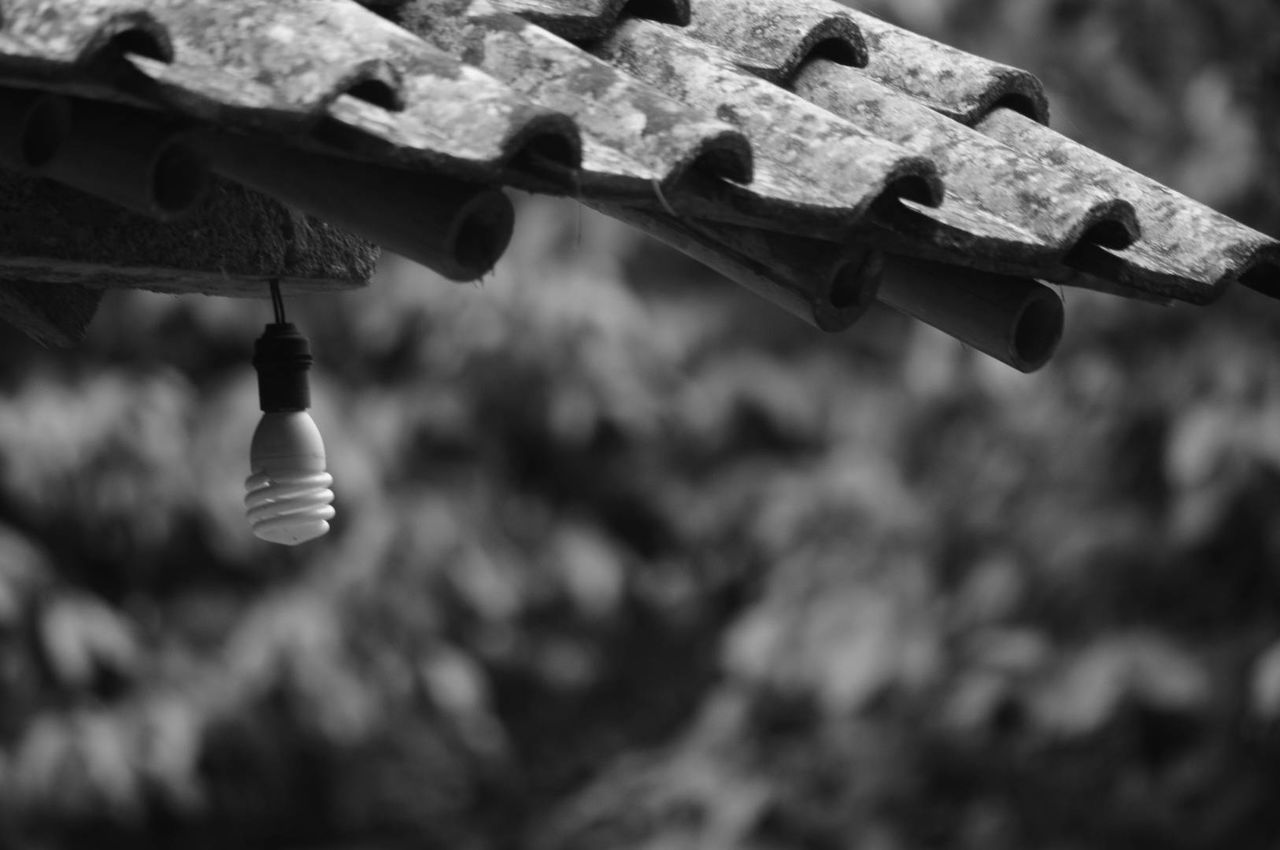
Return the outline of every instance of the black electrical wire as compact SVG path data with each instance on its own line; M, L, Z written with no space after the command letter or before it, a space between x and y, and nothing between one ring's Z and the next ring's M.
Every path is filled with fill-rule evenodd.
M270 287L275 323L280 324L286 324L286 319L285 310L283 297L280 290L279 279L274 277L270 282Z

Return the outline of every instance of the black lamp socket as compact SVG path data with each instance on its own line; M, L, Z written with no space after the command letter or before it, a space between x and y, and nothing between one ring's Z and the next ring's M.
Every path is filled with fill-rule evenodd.
M313 360L307 338L291 323L274 323L267 325L262 336L255 343L253 364L258 373L260 406L263 413L304 411L310 407L310 393L307 373Z

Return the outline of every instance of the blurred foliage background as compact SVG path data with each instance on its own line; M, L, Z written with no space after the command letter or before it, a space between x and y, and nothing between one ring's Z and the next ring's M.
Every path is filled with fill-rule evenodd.
M340 495L334 533L296 552L254 542L239 507L249 439L258 415L249 351L269 312L265 302L113 294L82 349L40 351L12 333L0 340L0 844L13 847L580 848L873 848L1275 848L1280 836L1280 307L1242 290L1210 309L1163 308L1068 290L1068 339L1046 371L1024 377L891 314L876 314L845 335L825 338L633 231L561 201L526 198L510 253L483 286L457 288L390 257L371 291L291 302L319 357L312 384ZM916 29L1040 73L1051 90L1058 128L1265 231L1280 234L1280 8L1271 0L895 0L862 5Z

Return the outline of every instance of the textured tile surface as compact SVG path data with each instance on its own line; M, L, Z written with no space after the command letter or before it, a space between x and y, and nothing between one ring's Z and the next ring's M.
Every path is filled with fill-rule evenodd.
M1273 294L1280 290L1280 244L1064 138L1046 126L1050 110L1042 87L1032 74L956 50L831 0L411 0L364 7L350 0L10 0L0 5L0 78L25 86L92 91L305 149L460 179L573 195L712 259L722 251L725 268L747 269L778 292L822 293L821 268L805 283L803 265L774 273L759 257L796 257L796 238L832 244L834 258L853 248L913 255L992 272L1093 286L1136 297L1207 302L1236 280ZM836 319L816 320L806 294L789 307L832 328Z

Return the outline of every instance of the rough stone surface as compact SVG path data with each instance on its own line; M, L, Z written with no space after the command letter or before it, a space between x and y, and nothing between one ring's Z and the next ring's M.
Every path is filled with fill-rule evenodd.
M193 215L175 222L159 223L52 182L0 172L0 218L5 234L4 255L0 257L0 279L25 281L31 284L74 284L96 288L127 287L169 292L256 296L267 294L267 281L278 277L287 291L304 292L345 289L365 285L374 269L378 252L372 246L322 222L301 216L272 200L229 183L216 182L205 204Z
M56 285L10 280L0 280L0 318L35 341L47 347L71 347L81 342L104 294L104 290L75 285Z
M801 215L832 223L836 231L856 225L871 204L887 192L895 181L910 177L929 185L935 198L942 194L934 165L927 158L916 156L774 85L736 68L730 59L715 47L684 37L677 27L641 20L627 20L594 49L597 54L631 74L685 102L738 127L747 136L756 155L756 178L737 198L743 211L763 222Z
M1134 205L1143 237L1126 250L1096 248L1089 251L1095 274L1152 295L1205 304L1219 297L1227 286L1237 280L1268 294L1280 295L1280 242L1243 225L1151 179L1129 169L1010 110L997 110L977 125L977 129L1084 184L1096 186Z
M194 3L189 0L147 0L148 10L168 32L174 44L175 64L210 68L250 84L268 98L265 108L285 112L315 112L352 87L362 86L372 99L393 111L404 106L399 92L400 70L393 61L408 35L376 14L346 0L239 0L233 3ZM415 44L403 49L417 54L417 71L448 79L457 75L456 64Z
M541 28L485 3L445 2L438 0L419 0L402 11L402 24L434 45L478 67L512 87L520 96L571 116L582 132L582 168L564 189L595 197L653 195L653 182L671 188L695 164L742 182L751 179L751 152L747 139L734 126L708 118L707 113L689 108Z
M545 135L558 136L569 151L577 150L577 130L566 116L523 100L505 85L431 47L378 14L348 0L251 0L199 4L188 0L98 0L85 4L38 0L23 0L6 5L0 47L0 75L25 85L39 79L41 85L84 94L141 101L216 124L294 136L311 141L320 124L331 123L330 134L356 155L393 160L400 164L436 167L463 178L497 180L504 166L532 140ZM137 52L138 39L129 40L124 58L135 73L120 81L101 67L87 74L86 60L125 31L143 34L158 47Z
M972 125L998 105L1011 106L1042 123L1048 123L1049 106L1042 84L1035 76L1025 71L970 54L893 25L869 14L850 11L865 39L868 55L867 72L876 79L965 124ZM828 0L761 0L761 14L774 4L813 3L837 6Z
M3 49L7 64L14 61L28 63L31 71L61 73L70 65L88 63L117 37L127 33L142 34L158 58L167 60L172 57L172 47L165 26L157 22L149 10L149 3L124 0L81 0L71 3L54 0L7 0L0 9L0 23L4 28ZM136 47L140 42L136 37L131 43Z
M571 41L589 41L605 37L610 33L624 12L641 13L644 17L684 27L690 22L689 0L591 0L496 0L504 10L514 13Z
M856 66L865 66L868 60L867 49L856 20L848 9L838 4L798 3L761 3L757 0L696 0L691 9L692 20L687 34L728 51L738 66L771 81L782 83L821 45L822 55Z
M821 59L808 62L793 79L791 89L802 97L918 155L929 157L937 164L947 187L947 197L938 211L922 211L932 227L912 229L911 236L926 239L952 259L976 266L1006 266L1012 261L1026 270L1039 264L1056 265L1092 229L1105 222L1114 223L1120 243L1135 239L1138 228L1132 205L1095 184L1081 181L1073 173L1052 167L929 109L919 102L875 81L864 71Z
M244 124L268 127L291 117L310 126L324 116L366 137L363 147L368 154L383 154L404 164L425 163L463 176L496 178L495 170L516 154L532 132L563 135L569 148L577 148L576 131L566 118L522 100L505 86L476 69L463 64L374 13L346 0L295 0L194 5L186 0L156 0L166 7L156 15L172 29L179 52L175 66L157 67L153 62L147 70L170 89L188 93L202 70L213 70L206 99L220 110L235 105L250 112L236 117ZM234 80L234 85L213 82L218 72Z

